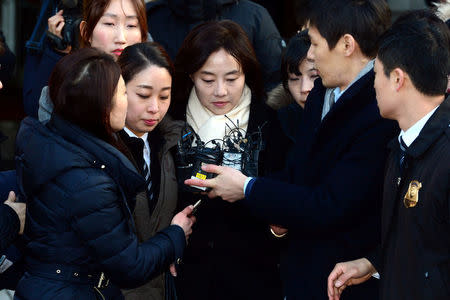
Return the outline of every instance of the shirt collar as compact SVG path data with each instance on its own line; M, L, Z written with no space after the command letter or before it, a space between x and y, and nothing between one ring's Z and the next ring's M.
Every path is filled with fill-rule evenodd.
M332 89L335 94L335 103L336 103L345 91L350 87L357 81L365 75L371 70L373 69L375 60L370 60L366 65L358 74L353 80L345 89L341 91L339 87Z
M140 137L139 137L136 135L130 130L126 127L124 127L124 131L131 137L140 138L145 142L147 141L148 133L149 132L147 132Z
M144 144L148 151L150 149L148 141L148 132L147 132L140 137L136 136L133 132L126 127L124 127L124 131L131 137L138 138L142 139L144 142Z
M400 142L402 138L407 147L409 147L414 141L418 136L425 125L429 119L433 114L439 106L439 105L423 117L406 131L401 131L398 138L399 142Z

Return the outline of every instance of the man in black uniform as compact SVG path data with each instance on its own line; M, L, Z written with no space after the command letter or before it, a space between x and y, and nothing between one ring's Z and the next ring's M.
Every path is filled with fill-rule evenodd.
M381 247L378 252L361 259L337 264L328 279L328 294L330 299L338 300L345 286L357 284L365 281L378 271L381 277L381 299L450 299L450 200L449 196L450 152L450 100L445 98L447 79L450 69L450 33L445 24L429 11L416 11L400 17L382 39L375 65L376 78L375 83L378 104L382 116L397 120L402 131L388 146L391 150L386 169L383 199Z

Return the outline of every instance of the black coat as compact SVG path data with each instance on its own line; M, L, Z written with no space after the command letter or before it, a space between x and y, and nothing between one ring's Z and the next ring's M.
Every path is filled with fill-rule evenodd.
M5 204L1 203L0 206L0 254L2 254L7 247L13 242L19 233L20 225L19 219L15 211L9 206ZM2 201L6 200L2 198Z
M348 88L321 122L321 116L326 88L322 84L321 79L317 79L306 103L300 131L285 170L279 180L272 178L259 178L254 182L250 194L243 202L256 214L264 217L271 223L283 225L288 229L288 252L282 257L281 268L287 299L325 299L327 295L326 287L327 277L337 262L361 257L370 249L375 248L378 243L383 169L387 153L385 146L397 130L394 122L382 119L379 113L373 87L374 73L371 71ZM377 289L369 283L364 286L354 287L345 292L344 299L377 299Z
M1 67L0 72L0 81L4 84L8 82L12 77L13 76L16 63L16 57L12 51L11 51L6 43L3 43L3 47L5 48L5 52L4 53L0 55L0 63ZM3 32L0 31L0 36L3 36Z
M268 223L254 216L240 203L228 203L219 198L211 199L205 198L196 213L197 221L185 252L184 263L181 268L177 281L180 299L212 300L216 299L281 299L281 283L278 269L279 257L279 244L271 236ZM262 128L263 138L267 148L260 153L259 166L259 171L262 175L279 170L284 166L287 138L283 135L275 112L263 103L252 98L247 134L255 132L259 126L267 122ZM195 203L199 197L184 194L180 199L182 206Z
M28 52L25 60L23 86L23 102L25 114L36 118L38 117L39 101L41 94L43 88L48 85L48 80L55 65L64 55L53 50L49 44L45 42L44 45L44 49L42 53L38 52Z
M281 108L277 111L278 117L279 120L284 133L290 139L293 144L298 136L301 128L301 122L303 115L304 111L302 107L298 103L294 102L285 107Z
M147 3L147 9L148 29L154 41L159 43L164 46L171 58L174 60L187 34L197 25L205 21L229 19L239 24L247 34L255 50L259 62L262 66L263 76L266 90L270 90L280 82L280 74L281 56L284 43L272 19L266 9L259 5L247 0L170 0L157 0Z
M394 299L424 300L428 299L439 300L450 299L450 163L450 101L448 97L429 119L418 136L406 151L405 168L401 175L399 164L400 149L398 138L394 138L389 145L391 152L387 163L383 199L382 224L382 255L379 260L371 260L381 275L381 295L383 300ZM416 206L408 208L404 205L403 200L410 184L414 180L421 182L421 187L418 192L418 202Z
M27 240L26 253L26 267L27 271L18 284L15 295L16 299L96 299L96 292L93 288L99 278L99 273L103 271L111 281L110 285L102 291L108 299L120 299L122 296L118 287L135 287L141 285L164 270L182 254L185 246L185 238L183 230L178 226L170 226L142 244L138 243L131 214L134 207L134 198L138 190L142 189L144 181L129 160L114 147L53 114L49 123L44 126L38 121L32 118L26 118L22 123L18 133L16 154L19 188L27 200L27 217L25 236Z

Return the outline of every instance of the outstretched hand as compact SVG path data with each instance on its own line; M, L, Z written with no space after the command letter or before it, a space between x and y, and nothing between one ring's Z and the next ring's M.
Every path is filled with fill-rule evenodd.
M365 258L355 260L336 264L333 270L330 274L328 278L328 283L327 288L329 300L339 300L340 297L343 291L347 286L359 284L368 280L371 276L377 272L371 263Z
M211 188L212 190L208 192L208 197L212 198L219 197L226 201L230 202L234 202L244 198L244 193L243 189L247 177L239 171L229 167L208 164L202 166L202 170L209 173L214 173L219 175L211 179L202 180L198 179L189 179L184 182L187 185L193 185L203 187Z

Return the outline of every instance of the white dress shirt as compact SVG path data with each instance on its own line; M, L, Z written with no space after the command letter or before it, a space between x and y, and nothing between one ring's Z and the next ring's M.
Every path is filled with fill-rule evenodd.
M374 65L374 60L370 60L366 65L358 74L353 80L345 89L341 91L339 87L332 88L328 88L326 91L324 98L324 102L322 114L322 120L331 108L328 100L332 92L333 93L334 93L335 98L334 99L334 103L336 103L345 91L350 87L357 81L366 74L373 69Z
M400 142L402 138L407 147L409 147L414 141L418 136L425 125L426 123L436 110L439 106L438 104L432 111L431 111L422 118L412 126L408 129L405 131L401 131L398 138L399 142Z
M148 132L147 132L143 135L140 137L137 136L131 131L126 127L124 127L124 131L131 137L139 138L143 140L144 142L143 157L146 164L149 170L150 170L150 149L148 141Z

